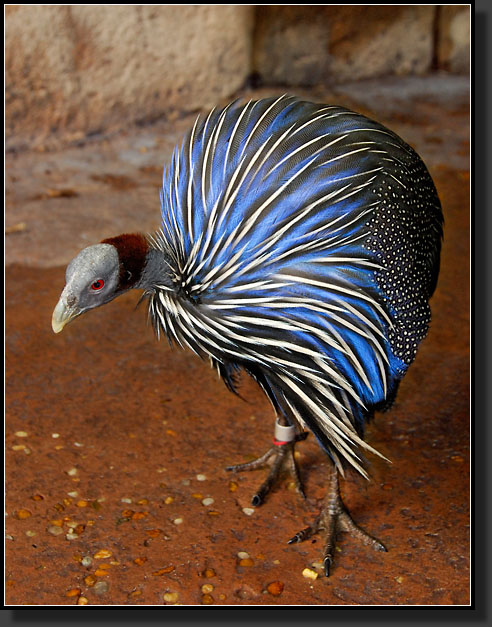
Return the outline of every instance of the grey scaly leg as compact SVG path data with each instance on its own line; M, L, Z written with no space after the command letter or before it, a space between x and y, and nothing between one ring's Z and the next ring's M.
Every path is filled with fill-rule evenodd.
M299 532L287 542L290 544L303 541L320 532L325 536L323 559L325 574L328 578L334 559L337 531L346 531L357 538L363 543L379 551L386 551L385 546L377 539L365 531L354 522L344 504L340 495L339 486L338 471L333 468L328 489L321 512L312 524Z

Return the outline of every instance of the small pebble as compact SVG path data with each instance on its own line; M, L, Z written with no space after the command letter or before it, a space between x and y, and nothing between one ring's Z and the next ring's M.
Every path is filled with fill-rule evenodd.
M63 519L54 519L50 521L52 525L60 527L64 526L63 525Z
M134 563L140 566L142 566L147 560L147 558L145 557L139 557L135 559L134 558Z
M106 576L109 574L107 570L105 569L99 568L95 570L94 575L98 577Z
M84 567L89 567L92 563L92 559L90 556L86 556L82 558L81 563Z
M52 535L56 536L61 534L64 532L63 531L62 527L57 526L53 525L53 526L48 527L47 531Z
M25 519L31 517L32 513L29 510L25 509L21 509L16 512L16 518L20 520Z
M67 591L66 594L67 597L72 597L77 596L81 594L81 590L78 588L74 588Z
M94 585L93 589L95 593L99 596L101 596L105 594L109 589L109 583L106 581L99 581Z
M242 509L243 513L244 513L249 516L253 515L254 511L255 512L254 508L253 508L246 507Z
M174 592L168 592L163 595L163 600L167 603L176 603L179 597L178 593Z
M87 605L89 602L87 598L83 596L81 596L78 598L77 605Z
M177 518L173 520L173 522L175 525L179 525L183 523L183 519L181 518Z
M237 557L240 559L248 559L250 556L247 552L241 551L237 553Z
M404 580L405 579L401 576L399 576L394 579L400 584L402 584Z
M36 534L36 532L28 530L27 532L26 530L26 535L29 537L34 537Z
M210 497L206 498L205 497L202 501L202 503L204 506L208 506L214 503L214 499Z
M308 568L306 568L302 571L302 575L306 578L313 579L311 580L315 580L319 577L318 573Z
M12 446L12 450L17 451L25 450L26 446L23 444L19 444L21 445L14 445Z
M74 442L74 446L79 447L83 447L83 444L78 442Z
M67 540L71 540L78 539L79 535L77 533L73 533L71 532L66 534L66 538Z
M132 516L132 520L140 520L146 517L148 513L146 512L135 512Z
M212 584L203 584L201 588L202 593L207 594L211 593L213 591L214 587Z
M28 436L27 432L23 431L17 431L16 433L15 431L15 436L18 437L28 437Z
M78 474L78 469L74 467L67 471L67 474L70 476L74 476Z
M53 433L52 436L52 438L56 439L60 437L61 436L57 433Z
M72 498L76 498L78 496L78 492L77 491L74 491L66 493Z
M203 576L207 578L210 578L216 576L216 574L215 570L211 568L207 568L203 573Z
M239 562L239 566L246 567L250 567L254 565L254 561L250 558L245 558L247 559L241 559Z
M102 570L109 570L111 567L111 563L102 563L97 567Z
M181 481L182 485L187 486L191 485L190 484L190 480L188 479L184 479Z
M147 535L148 535L152 538L157 537L163 532L159 529L146 529L145 531Z
M89 587L93 587L97 581L97 578L92 574L88 574L84 579L84 583Z
M103 559L108 558L112 556L112 552L108 550L102 549L95 554L94 553L94 558L97 559Z
M197 480L200 481L205 481L207 479L206 475L202 474L197 474L196 477Z
M171 496L168 496L164 501L165 504L171 504L174 500L175 499Z
M267 586L267 592L274 596L279 596L282 592L284 588L284 584L282 582L278 581L274 581Z
M204 594L202 597L202 604L213 604L214 602L214 601L213 597L209 594Z
M153 572L152 575L155 576L162 576L163 574L167 574L171 572L175 569L174 565L171 565Z
M121 502L125 503L130 504L132 503L132 499L126 497L122 497L124 498L121 498Z

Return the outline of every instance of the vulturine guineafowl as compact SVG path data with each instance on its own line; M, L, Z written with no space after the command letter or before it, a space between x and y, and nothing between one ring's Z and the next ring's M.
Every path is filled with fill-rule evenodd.
M259 460L231 468L235 470L251 469L273 460L268 477L253 498L253 505L261 504L283 466L287 463L303 493L294 455L294 444L311 431L334 465L322 513L312 525L295 535L290 542L300 541L322 530L325 534L324 567L329 576L338 529L350 531L378 550L385 546L354 524L339 495L338 476L348 466L367 476L363 452L377 453L363 438L365 424L376 410L388 409L427 329L430 319L429 301L438 277L443 220L440 203L430 175L417 153L389 129L345 108L315 104L286 96L230 105L197 121L173 155L171 165L164 173L161 195L162 228L152 235L122 234L82 250L66 268L66 285L53 314L52 326L56 333L77 316L131 289L142 289L156 333L212 362L230 390L236 391L238 372L244 370L260 385L273 406L276 416L274 444Z

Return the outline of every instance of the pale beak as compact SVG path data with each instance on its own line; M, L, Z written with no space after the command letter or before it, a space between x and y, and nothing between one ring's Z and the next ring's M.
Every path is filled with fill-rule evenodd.
M76 307L70 307L66 304L62 295L54 310L52 317L52 328L55 333L61 332L65 325L69 323L73 319L78 316L82 312Z

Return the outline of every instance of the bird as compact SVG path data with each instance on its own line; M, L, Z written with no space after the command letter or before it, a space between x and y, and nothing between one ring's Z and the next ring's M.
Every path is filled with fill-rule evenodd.
M378 122L342 106L310 102L286 93L281 96L245 101L237 100L198 117L164 169L160 193L161 225L155 233L124 233L83 249L66 267L66 283L52 317L52 329L57 333L82 313L107 303L132 289L141 290L157 338L166 337L172 346L189 349L213 366L230 391L238 394L240 374L252 376L271 403L275 415L273 443L258 460L227 467L231 473L271 466L268 475L251 500L254 507L262 504L285 468L292 473L299 493L306 497L294 452L296 444L311 433L330 461L326 493L315 521L288 540L295 544L320 533L324 538L323 555L324 575L329 576L333 566L337 533L345 530L373 549L386 552L386 546L355 523L341 497L338 478L350 470L369 480L367 453L386 458L365 440L365 428L376 412L390 410L399 386L430 326L430 300L438 279L444 218L436 188L423 160L402 138Z

